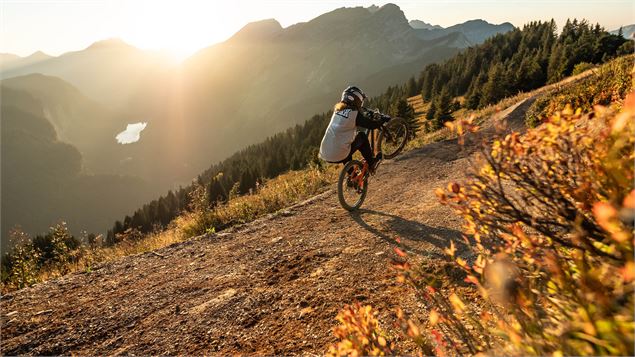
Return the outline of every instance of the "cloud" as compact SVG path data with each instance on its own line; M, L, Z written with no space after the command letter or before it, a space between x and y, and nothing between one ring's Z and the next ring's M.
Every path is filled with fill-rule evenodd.
M142 130L144 130L147 125L147 122L138 122L140 123L128 124L125 130L120 133L116 135L116 140L121 144L127 144L137 142L140 138L140 134Z

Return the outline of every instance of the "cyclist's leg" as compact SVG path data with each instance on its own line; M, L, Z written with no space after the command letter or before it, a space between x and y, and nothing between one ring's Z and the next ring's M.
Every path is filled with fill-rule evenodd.
M360 151L362 155L369 165L371 165L374 163L374 159L371 146L368 139L367 134L363 133L364 132L359 132L356 136L351 146L351 154L358 150Z

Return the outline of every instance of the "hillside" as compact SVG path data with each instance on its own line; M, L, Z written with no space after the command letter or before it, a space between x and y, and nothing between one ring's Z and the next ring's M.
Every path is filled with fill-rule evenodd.
M128 121L135 119L118 116L110 109L89 98L76 87L58 77L48 76L40 74L30 74L11 78L0 81L0 87L3 91L12 90L26 93L39 103L36 107L41 107L42 115L54 126L56 134L59 140L77 147L83 158L83 170L92 173L131 174L120 163L127 154L122 146L117 144L114 138L115 134L124 128ZM13 102L13 97L8 97L3 99L3 104L16 106L23 110L30 110L28 106Z
M435 203L434 189L460 172L467 160L453 142L443 142L405 155L393 163L386 164L372 183L371 195L365 205L369 209L350 215L340 208L332 190L304 205L287 211L271 219L261 220L229 232L203 237L151 253L126 258L113 264L93 267L91 273L74 275L25 289L2 298L3 354L111 354L248 353L285 354L307 352L321 353L333 339L330 331L338 308L354 299L386 307L397 299L413 308L417 303L396 286L387 266L397 237L401 237L403 250L422 253L422 259L437 260L447 242L460 237L458 220L446 221L450 212Z
M388 329L394 320L389 308L396 305L408 310L418 309L419 303L409 289L395 282L395 273L390 268L395 246L411 254L415 260L432 271L451 273L442 254L450 241L460 242L460 220L445 206L439 204L434 192L451 180L461 180L477 146L462 147L453 139L431 144L408 152L382 165L370 184L370 193L362 211L350 214L340 208L333 190L269 217L216 234L209 234L155 251L92 267L89 271L70 275L4 295L0 301L2 308L3 341L0 347L3 354L147 354L264 353L268 354L321 353L335 340L331 333L337 311L345 304L355 301L371 304L384 312L378 317ZM504 122L515 128L522 128L526 110L534 100L530 98L514 104L486 122L484 134L490 133L494 124ZM463 248L460 243L457 247L460 256Z
M135 177L118 175L96 174L86 168L84 158L78 147L62 140L58 134L58 127L64 127L65 123L55 119L55 110L62 112L70 108L81 108L83 101L60 102L71 106L49 107L26 92L7 86L3 80L0 87L2 98L0 125L2 129L1 147L2 179L2 232L1 247L4 252L8 247L8 231L19 225L27 232L45 232L51 224L64 220L68 222L76 234L83 230L97 232L106 230L113 220L149 199L153 194L146 183ZM72 137L74 129L87 129L86 125L60 131ZM49 91L47 95L66 95L65 91ZM106 123L98 122L94 128L98 129ZM72 93L74 88L61 87ZM43 86L43 91L50 87Z
M410 26L415 29L441 29L443 28L439 25L433 25L420 20L413 20L409 21Z

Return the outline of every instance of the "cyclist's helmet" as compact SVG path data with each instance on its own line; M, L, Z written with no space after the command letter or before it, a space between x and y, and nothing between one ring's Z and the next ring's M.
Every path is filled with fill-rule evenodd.
M349 86L343 91L341 101L347 104L352 105L358 108L358 109L362 107L363 102L366 96L362 90L355 86Z

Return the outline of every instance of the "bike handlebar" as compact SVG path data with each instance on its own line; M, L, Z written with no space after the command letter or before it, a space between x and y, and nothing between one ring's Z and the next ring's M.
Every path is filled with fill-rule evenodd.
M382 121L385 125L388 121L392 119L392 117L382 113L380 113L378 109L372 110L368 108L364 107L361 108L366 112L371 113L373 119Z

